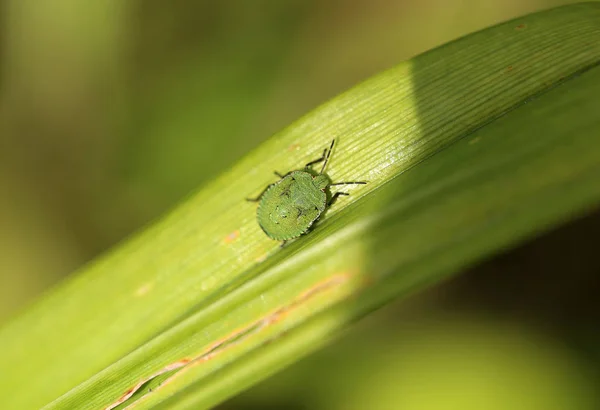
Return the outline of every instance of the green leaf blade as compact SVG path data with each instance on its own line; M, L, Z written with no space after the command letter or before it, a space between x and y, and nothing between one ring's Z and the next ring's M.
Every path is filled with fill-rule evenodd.
M326 342L329 334L341 331L347 324L393 298L438 281L493 252L513 244L516 238L522 240L565 220L574 214L581 214L600 202L600 142L597 137L600 129L600 118L594 114L596 97L600 91L600 69L596 68L521 107L394 180L367 199L352 206L357 222L351 223L337 218L315 236L314 241L321 244L336 243L344 246L324 245L319 253L306 251L305 267L317 265L322 258L337 261L336 272L351 272L361 259L358 284L351 298L322 313L310 316L289 334L283 333L266 347L252 350L237 363L214 374L192 367L183 371L175 384L141 402L140 408L150 408L168 398L161 407L181 409L210 407L244 387L264 378L266 372L273 372ZM568 119L575 115L583 119L574 135ZM461 156L472 160L467 165L459 166ZM271 356L278 358L274 365L270 362Z
M143 380L185 360L194 364L180 367L173 378L134 402L142 409L161 403L186 408L185 402L207 407L326 342L327 336L390 298L442 278L499 247L506 246L597 203L598 153L598 123L593 120L600 56L600 6L593 2L534 14L474 34L427 53L371 79L336 98L285 129L156 224L81 271L0 331L0 363L11 370L11 377L0 385L0 392L10 408L91 408L109 406ZM263 235L256 223L254 206L243 201L272 180L272 172L297 168L322 150L332 138L340 139L328 172L334 180L365 179L370 184L353 190L353 195L331 209L315 231L283 250ZM537 132L545 121L553 126ZM278 354L278 362L266 353Z

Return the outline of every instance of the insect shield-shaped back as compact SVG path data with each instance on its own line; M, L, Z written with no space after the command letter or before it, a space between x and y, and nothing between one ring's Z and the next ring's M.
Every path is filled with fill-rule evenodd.
M357 184L366 184L366 182L349 182L331 183L330 179L325 175L324 171L335 142L333 139L329 149L325 149L321 157L308 163L303 171L292 171L284 175L275 172L281 179L265 188L257 198L247 199L251 201L260 201L257 211L257 219L261 228L270 238L285 242L306 233L312 225L331 204L341 195L350 195L343 192L335 192L328 204L326 190L329 186ZM321 171L316 175L310 168L313 164L324 162Z
M326 208L326 193L314 185L312 175L303 171L294 171L270 187L261 198L257 213L258 223L266 234L273 239L284 241L297 237L305 233Z

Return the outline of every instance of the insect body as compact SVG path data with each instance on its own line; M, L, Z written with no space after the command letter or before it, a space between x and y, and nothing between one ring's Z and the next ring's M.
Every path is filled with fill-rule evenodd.
M257 211L257 219L261 228L270 238L285 242L306 233L323 212L341 195L350 195L344 192L337 192L328 200L327 190L331 186L339 185L366 184L366 182L344 182L334 183L323 173L336 140L333 140L329 149L324 149L322 157L308 163L303 170L292 171L284 175L275 172L281 179L277 182L270 185L257 197L247 200L256 202L260 201ZM312 170L311 166L322 161L323 165L318 175Z

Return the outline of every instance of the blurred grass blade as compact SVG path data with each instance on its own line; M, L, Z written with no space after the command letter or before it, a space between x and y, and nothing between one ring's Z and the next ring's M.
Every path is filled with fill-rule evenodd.
M0 331L0 365L5 372L0 388L4 408L152 408L204 408L216 404L324 344L338 330L392 298L440 280L491 253L583 213L600 202L600 120L597 112L600 92L600 3L585 3L534 14L478 32L417 57L367 81L327 103L278 134L149 229L83 269ZM282 249L262 233L255 220L255 205L243 201L274 181L272 172L297 168L321 153L333 137L339 141L327 170L333 180L367 180L370 184L351 188L352 195L337 202L314 231Z

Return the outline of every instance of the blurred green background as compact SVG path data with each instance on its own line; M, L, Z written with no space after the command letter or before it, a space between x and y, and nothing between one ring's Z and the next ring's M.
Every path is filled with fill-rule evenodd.
M314 107L373 74L445 42L509 18L573 1L547 0L266 0L244 1L158 0L50 1L0 0L0 323L5 321L66 275L155 218L236 161L255 146ZM221 406L225 409L270 408L313 409L600 409L599 388L600 341L594 296L600 288L594 243L600 236L600 217L597 213L487 262L447 284L380 311L354 328L343 340Z

